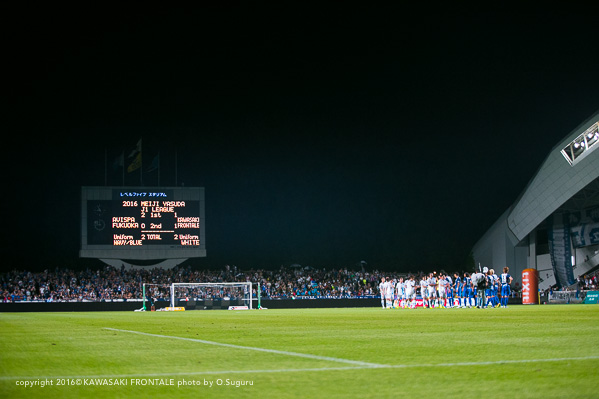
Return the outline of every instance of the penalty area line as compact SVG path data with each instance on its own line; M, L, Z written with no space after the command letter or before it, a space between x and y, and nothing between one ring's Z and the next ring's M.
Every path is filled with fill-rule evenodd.
M211 375L230 374L256 374L279 373L336 371L372 369L378 367L356 366L349 366L345 367L302 368L274 369L238 370L218 370L208 371L186 372L156 373L141 373L121 374L115 375L111 374L101 375L76 375L54 376L0 376L0 381L11 380L24 380L47 379L108 379L139 378L154 378L177 377Z
M136 331L111 328L105 327L104 329L112 331L135 334L139 335L162 338L180 340L199 343L230 348L248 350L291 356L327 361L349 364L368 368L389 367L387 365L365 362L339 358L324 356L302 353L256 347L237 345L199 339L165 335L155 334Z
M448 363L431 364L411 365L403 365L391 366L394 367L443 367L466 366L496 365L509 364L537 363L542 362L558 362L567 361L586 360L590 360L599 359L599 356L586 356L582 357L567 357L559 358L537 359L526 359L506 360L492 361L470 362Z
M137 373L114 375L82 375L60 376L0 376L0 381L15 380L56 379L115 379L132 378L136 377L141 378L152 378L175 377L229 374L257 374L280 373L309 372L343 371L350 370L396 369L403 368L433 368L496 365L553 362L597 360L599 356L587 356L585 357L573 357L542 359L529 359L494 361L425 364L382 365L374 367L370 366L325 367L323 368L299 368L277 369L235 370L184 372L158 373Z

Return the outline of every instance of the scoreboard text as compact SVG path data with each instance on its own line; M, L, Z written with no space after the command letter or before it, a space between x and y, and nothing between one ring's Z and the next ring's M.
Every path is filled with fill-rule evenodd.
M115 247L135 247L157 245L162 245L191 248L200 246L200 205L198 200L174 200L172 193L168 190L158 192L132 191L122 191L114 189L112 194L113 200L87 200L87 245L111 245Z

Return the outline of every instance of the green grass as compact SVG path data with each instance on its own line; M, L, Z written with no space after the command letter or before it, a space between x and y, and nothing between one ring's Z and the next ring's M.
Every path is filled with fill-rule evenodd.
M406 398L427 396L445 398L599 398L596 382L599 371L599 305L554 305L550 306L513 306L507 309L441 309L385 310L378 308L235 311L48 313L0 313L0 398L159 397L318 398ZM128 383L122 386L83 386L93 378ZM135 385L136 379L170 383L175 385ZM259 348L316 356L302 357L289 353L262 352ZM208 344L199 340L249 347L253 349ZM225 385L227 380L254 384L245 386ZM352 365L348 360L386 366L372 367L358 363ZM108 328L154 334L142 335ZM21 386L25 381L38 384L32 387ZM55 386L62 381L76 385ZM196 382L203 385L177 386ZM51 381L52 385L40 386L44 381Z

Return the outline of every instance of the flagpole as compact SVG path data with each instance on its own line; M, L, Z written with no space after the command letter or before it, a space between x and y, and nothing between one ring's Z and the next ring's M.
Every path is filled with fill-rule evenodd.
M121 158L122 176L122 185L124 188L125 176L125 161L124 157L125 151L124 149L122 152Z
M131 162L127 168L127 172L130 173L134 172L138 167L140 170L140 185L143 184L143 180L142 176L143 176L142 154L141 150L142 144L142 138L137 143L135 148L126 159L133 159L127 162ZM125 179L124 172L124 164L123 167L123 184Z
M107 186L107 150L105 146L105 152L104 156L105 160L105 171L104 169L105 175L105 186Z
M143 135L142 138L140 140L140 186L143 186L143 154L142 150L143 142Z

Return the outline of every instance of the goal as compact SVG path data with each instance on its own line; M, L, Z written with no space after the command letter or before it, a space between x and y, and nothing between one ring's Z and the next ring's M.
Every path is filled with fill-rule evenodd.
M172 284L166 284L144 283L142 292L143 298L143 307L139 310L149 310L149 308L154 306L154 302L158 300L170 300L171 296L172 288Z
M227 301L238 306L247 306L248 309L252 309L252 282L223 282L219 283L171 283L171 298L170 303L172 308L182 301Z

